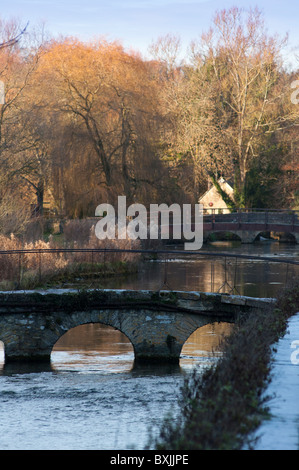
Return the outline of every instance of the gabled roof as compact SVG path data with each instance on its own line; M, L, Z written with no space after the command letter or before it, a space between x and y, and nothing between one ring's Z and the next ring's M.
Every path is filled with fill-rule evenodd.
M215 189L215 185L213 184L201 197L200 195L199 201L207 195L211 190ZM229 182L222 177L221 176L218 180L219 185L221 183L225 183L230 186L231 189L233 190L233 189Z

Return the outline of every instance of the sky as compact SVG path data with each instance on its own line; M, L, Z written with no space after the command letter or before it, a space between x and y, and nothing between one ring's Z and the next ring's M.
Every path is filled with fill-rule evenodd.
M104 36L108 41L119 40L126 49L133 49L139 51L144 57L148 56L149 45L159 37L169 33L178 35L181 39L185 51L191 41L198 38L202 32L208 30L215 11L235 5L246 8L258 6L263 12L267 28L271 34L277 33L282 36L289 32L288 58L293 61L293 49L299 46L299 32L298 21L299 15L298 0L171 0L131 0L127 1L115 0L0 0L0 18L7 20L14 18L19 19L24 26L29 20L29 29L39 23L44 22L47 30L54 36L74 36L83 41L87 41Z

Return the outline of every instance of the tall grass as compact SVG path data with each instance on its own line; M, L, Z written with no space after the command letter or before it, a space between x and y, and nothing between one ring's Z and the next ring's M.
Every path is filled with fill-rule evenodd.
M64 230L62 243L55 241L54 237L50 236L48 241L40 240L25 242L13 235L9 237L0 234L0 250L4 251L13 250L41 250L40 253L0 254L0 285L1 289L12 288L27 288L32 287L44 280L52 278L58 275L69 275L75 272L94 271L99 270L103 273L107 269L113 265L118 266L124 264L133 266L139 261L139 255L135 253L97 253L83 252L53 253L41 252L45 249L70 248L109 249L136 249L140 247L140 241L127 239L123 240L100 240L96 237L94 221L74 221L67 222Z

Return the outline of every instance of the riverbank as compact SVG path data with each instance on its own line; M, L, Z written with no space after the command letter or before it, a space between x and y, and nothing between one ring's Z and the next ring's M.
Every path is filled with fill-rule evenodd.
M0 257L0 291L11 290L21 290L52 287L53 285L62 286L68 283L93 279L99 280L111 277L124 276L128 274L136 273L138 264L141 258L140 253L114 253L108 249L132 249L140 247L139 240L133 241L127 240L116 241L98 240L95 235L93 227L86 226L81 243L76 242L80 234L76 225L70 223L71 227L65 233L63 238L58 241L52 238L47 241L42 239L26 244L12 234L9 238L0 235L1 252ZM99 249L108 251L97 251Z
M155 444L155 448L159 450L238 450L246 448L255 449L257 437L255 433L265 418L270 416L268 404L269 400L265 394L270 383L273 360L272 356L273 348L277 341L285 335L289 319L299 310L299 284L286 289L277 301L276 305L263 312L254 313L240 320L229 337L223 340L222 350L223 356L214 366L201 373L195 371L191 378L187 379L182 390L179 417L175 421L171 418L166 420L161 428L160 435Z

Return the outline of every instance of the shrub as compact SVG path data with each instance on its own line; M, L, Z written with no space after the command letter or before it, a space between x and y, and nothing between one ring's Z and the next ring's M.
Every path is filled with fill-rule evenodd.
M177 419L169 418L164 422L158 438L155 443L155 448L161 450L167 449L178 450L230 450L254 447L255 442L253 434L267 412L267 398L264 394L270 379L272 351L273 344L285 333L288 318L299 310L299 282L283 292L280 296L275 306L258 312L253 312L242 319L234 328L232 334L224 339L222 345L223 356L214 366L207 370L203 374L196 371L189 377L185 381L182 391L180 403L180 413Z

